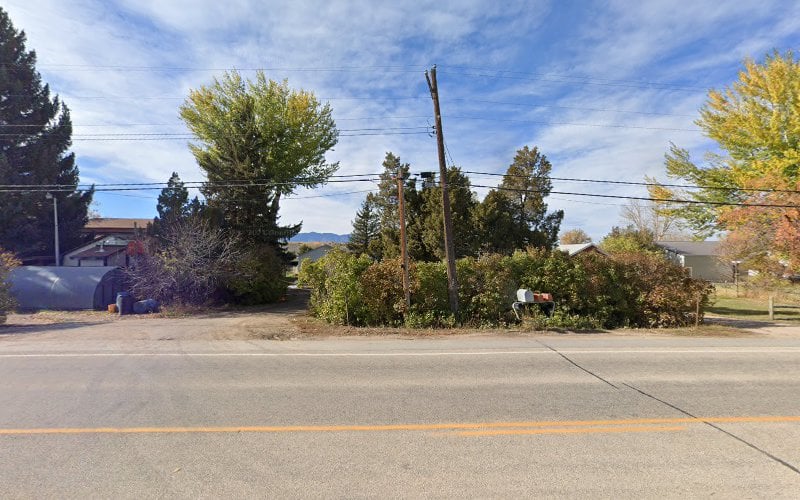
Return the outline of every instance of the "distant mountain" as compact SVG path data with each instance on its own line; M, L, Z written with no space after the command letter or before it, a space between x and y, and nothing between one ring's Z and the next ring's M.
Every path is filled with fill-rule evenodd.
M339 243L348 243L350 234L321 233L315 232L309 232L307 233L300 233L288 241L293 242L301 242L299 243L317 242L330 243L328 242Z

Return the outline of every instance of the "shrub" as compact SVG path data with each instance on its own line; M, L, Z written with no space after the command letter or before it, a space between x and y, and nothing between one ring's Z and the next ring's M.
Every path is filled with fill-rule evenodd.
M237 303L248 305L262 304L274 302L285 296L289 280L286 276L286 267L283 261L272 247L266 245L262 245L246 253L238 264L237 262L238 273L234 274L227 284L228 292Z
M360 278L372 262L370 258L366 256L357 257L340 249L335 248L316 262L304 261L299 271L298 284L312 289L309 305L312 314L334 324L365 325L369 317L366 307L363 301L363 291Z
M619 254L612 258L591 254L569 258L565 253L531 249L511 256L487 255L477 259L469 257L457 261L461 323L476 326L504 324L515 319L511 307L517 287L552 293L557 305L551 318L535 315L526 321L536 328L547 326L573 329L629 327L663 327L687 325L694 322L698 300L701 312L708 304L711 287L708 283L687 277L682 269L662 256L651 253ZM312 313L334 323L378 325L397 325L403 322L409 327L449 327L456 323L449 309L446 269L443 262L421 262L411 267L412 302L409 311L405 311L400 263L397 259L371 264L369 259L339 251L301 269L301 282L312 289Z
M13 253L7 252L0 248L0 325L6 322L6 313L15 307L15 302L10 292L10 285L8 282L8 275L13 268L21 264L15 257Z
M421 262L411 267L412 299L411 308L406 318L407 326L414 327L443 327L452 326L455 322L450 312L446 266L441 262Z
M165 304L198 305L213 301L229 281L236 273L237 265L245 254L239 241L220 229L213 228L206 222L195 218L191 218L171 226L165 233L163 246L159 247L152 241L148 244L149 248L143 255L138 256L134 262L125 272L129 286L134 295L140 298L154 298Z
M400 257L375 263L366 268L360 278L360 285L363 292L362 302L365 309L364 322L369 325L398 325L403 323L403 316L406 311L404 293L402 283L402 270Z

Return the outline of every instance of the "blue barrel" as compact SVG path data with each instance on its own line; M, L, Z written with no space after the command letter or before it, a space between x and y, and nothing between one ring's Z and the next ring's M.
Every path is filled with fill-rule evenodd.
M117 309L120 315L125 315L132 314L133 304L133 299L128 292L120 292L117 294L116 301Z

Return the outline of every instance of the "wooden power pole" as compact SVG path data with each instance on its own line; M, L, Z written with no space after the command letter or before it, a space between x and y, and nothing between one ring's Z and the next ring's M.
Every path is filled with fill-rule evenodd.
M398 173L395 178L397 183L399 208L400 241L402 264L402 273L403 287L406 311L410 309L410 295L409 262L407 247L406 222L405 212L404 191L404 177Z
M458 290L455 261L455 255L452 228L452 220L448 189L444 142L436 73L436 66L434 65L429 72L425 72L426 78L432 98L435 116L435 122L437 142L443 210L445 254L447 265L448 291L450 308L457 322L459 317Z

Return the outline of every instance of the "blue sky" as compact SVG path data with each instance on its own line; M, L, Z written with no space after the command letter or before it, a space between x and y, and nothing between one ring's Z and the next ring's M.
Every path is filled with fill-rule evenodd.
M227 69L237 68L250 77L254 68L265 68L267 76L313 92L331 104L342 137L327 159L340 162L340 174L377 173L387 150L396 153L416 172L438 169L435 140L427 135L363 135L345 130L374 129L406 131L432 124L432 110L423 72L435 63L438 68L444 135L454 163L468 171L503 173L521 146L537 146L553 163L553 177L641 181L646 174L663 179L663 156L671 141L702 157L702 152L714 148L693 123L709 89L725 87L735 80L744 57L760 59L771 50L797 49L800 41L800 2L790 1L554 1L541 0L500 2L461 0L390 2L375 1L123 0L5 0L4 5L17 29L26 30L29 48L37 51L39 73L72 110L74 147L83 182L165 182L174 170L187 182L204 179L184 140L109 140L108 134L185 134L177 109L190 89L206 85ZM311 191L302 190L282 203L281 220L286 223L304 222L303 230L346 233L365 194L349 192L370 189L371 185L338 183ZM562 229L584 228L596 241L617 224L624 201L553 193L548 199L549 207L566 211ZM97 210L109 217L154 217L157 191L97 193ZM647 196L643 187L553 181L554 192ZM472 175L473 184L496 185L498 178ZM474 189L482 199L487 189Z

